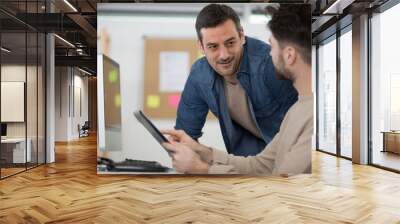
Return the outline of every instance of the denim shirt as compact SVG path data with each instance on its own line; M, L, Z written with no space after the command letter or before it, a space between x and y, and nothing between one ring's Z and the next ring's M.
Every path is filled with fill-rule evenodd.
M242 59L237 76L238 80L247 94L250 113L257 127L262 135L263 139L257 137L231 119L228 109L227 102L225 96L222 76L216 73L210 65L205 57L198 59L193 65L185 85L178 108L175 129L179 129L183 130L195 140L202 136L202 130L209 110L218 118L225 145L228 153L240 156L244 156L255 155L262 151L265 147L272 139L278 131L284 116L288 110L297 100L298 95L291 82L287 80L276 80L275 75L274 68L270 54L270 46L263 42L249 37L246 37Z

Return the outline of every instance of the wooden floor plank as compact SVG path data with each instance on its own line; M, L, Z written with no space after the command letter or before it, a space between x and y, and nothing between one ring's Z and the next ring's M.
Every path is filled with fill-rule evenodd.
M96 139L92 136L81 140L56 144L56 163L42 166L0 181L0 223L179 223L400 223L400 175L369 166L355 165L348 161L318 152L313 152L313 173L309 175L300 175L287 178L279 177L232 177L226 176L210 177L204 176L174 177L143 177L123 175L119 176L97 176L96 171Z

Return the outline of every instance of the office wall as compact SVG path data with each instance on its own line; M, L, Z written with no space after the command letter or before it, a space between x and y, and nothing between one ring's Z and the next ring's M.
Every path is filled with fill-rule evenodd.
M32 66L18 65L2 65L1 68L1 81L11 81L26 82L25 77L26 79L26 68L28 73L36 72L36 68ZM25 137L25 122L7 122L7 137ZM33 102L32 98L36 96L36 92L31 88L27 88L27 97L31 99L26 102ZM28 120L32 120L33 114L28 114ZM35 83L30 83L30 86L37 84ZM36 105L28 105L35 107L36 109ZM2 108L2 110L7 110L7 108ZM33 80L29 80L30 82ZM31 127L33 126L28 126Z
M120 64L121 81L122 133L122 151L109 154L111 158L117 160L128 158L151 160L156 160L165 165L170 166L171 162L167 154L150 135L136 120L133 115L134 110L143 108L144 41L143 37L174 38L196 38L194 24L195 18L153 17L136 17L131 14L119 15L114 14L110 16L98 13L98 28L99 34L104 31L108 33L109 39L109 56L114 60ZM220 149L225 149L219 125L217 121L208 121L203 129L204 134L200 141L201 142ZM246 35L256 37L263 40L267 40L269 34L266 30L265 23L255 24L242 23ZM174 119L153 119L155 125L160 128L173 128L175 121ZM98 43L98 50L103 48L100 41Z
M1 81L10 82L24 82L24 106L20 109L24 116L23 122L7 122L7 138L23 138L27 137L27 141L25 145L29 155L27 164L17 164L20 168L9 170L9 174L25 170L36 166L45 162L45 103L45 74L44 70L46 53L45 50L45 35L33 29L23 26L10 30L1 30L1 44L10 48L9 52L1 51ZM14 109L6 106L0 108L4 112L15 113ZM9 21L15 21L10 16ZM22 158L16 162L21 163ZM32 9L36 8L31 3ZM7 98L7 94L2 96Z
M72 134L75 138L79 135L78 130L77 128L78 124L83 125L85 121L88 121L88 104L89 106L88 99L88 77L86 76L82 76L82 73L79 73L79 71L75 70L74 81L74 104L73 113ZM80 93L80 98L79 96Z
M12 138L25 138L25 132L29 142L31 150L31 162L36 163L38 158L40 163L44 162L44 141L44 129L43 131L44 123L42 117L44 117L43 113L44 103L44 90L42 73L42 69L40 66L36 66L12 64L5 64L1 66L1 82L13 82L17 81L26 83L26 105L22 109L24 114L26 112L26 122L7 122L7 137ZM0 108L3 110L10 110L10 108ZM26 77L28 81L25 81ZM6 95L1 97L7 97Z
M67 120L69 116L69 112L68 110L69 104L68 102L69 98L68 91L69 82L70 84L68 73L68 67L56 67L55 70L55 100L55 141L68 141L68 129Z
M84 122L88 120L88 78L75 68L67 67L56 67L55 72L55 123L55 141L67 141L79 138L78 137L78 124L83 125Z

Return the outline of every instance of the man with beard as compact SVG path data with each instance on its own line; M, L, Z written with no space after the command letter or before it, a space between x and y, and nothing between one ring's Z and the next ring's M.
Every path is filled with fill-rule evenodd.
M283 118L287 111L297 99L297 94L290 80L277 80L270 55L270 46L264 42L245 35L238 16L234 10L228 6L219 4L209 4L201 10L196 19L196 29L199 47L205 56L194 63L182 94L178 109L175 129L184 131L195 140L201 137L203 128L209 110L218 118L224 143L228 153L245 156L257 154L263 150L279 130Z
M296 6L282 6L277 10L273 10L271 20L268 24L272 34L270 38L272 60L275 67L277 78L291 80L299 96L297 101L289 110L283 120L278 133L262 152L254 156L243 157L237 156L202 145L192 139L182 131L170 130L161 131L169 136L170 143L164 143L165 147L172 151L172 162L174 167L178 172L187 173L212 173L219 174L234 173L258 175L285 175L311 172L311 139L313 131L313 97L311 89L311 15L309 5L298 5Z

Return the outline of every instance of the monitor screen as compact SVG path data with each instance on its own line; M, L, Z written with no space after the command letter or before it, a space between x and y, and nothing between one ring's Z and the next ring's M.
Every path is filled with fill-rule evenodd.
M99 139L99 150L106 151L122 151L121 124L121 106L120 83L120 71L118 63L105 55L98 55L98 75L97 79L98 85L98 123L99 131L98 135Z
M1 136L7 136L7 124L5 123L1 123Z

